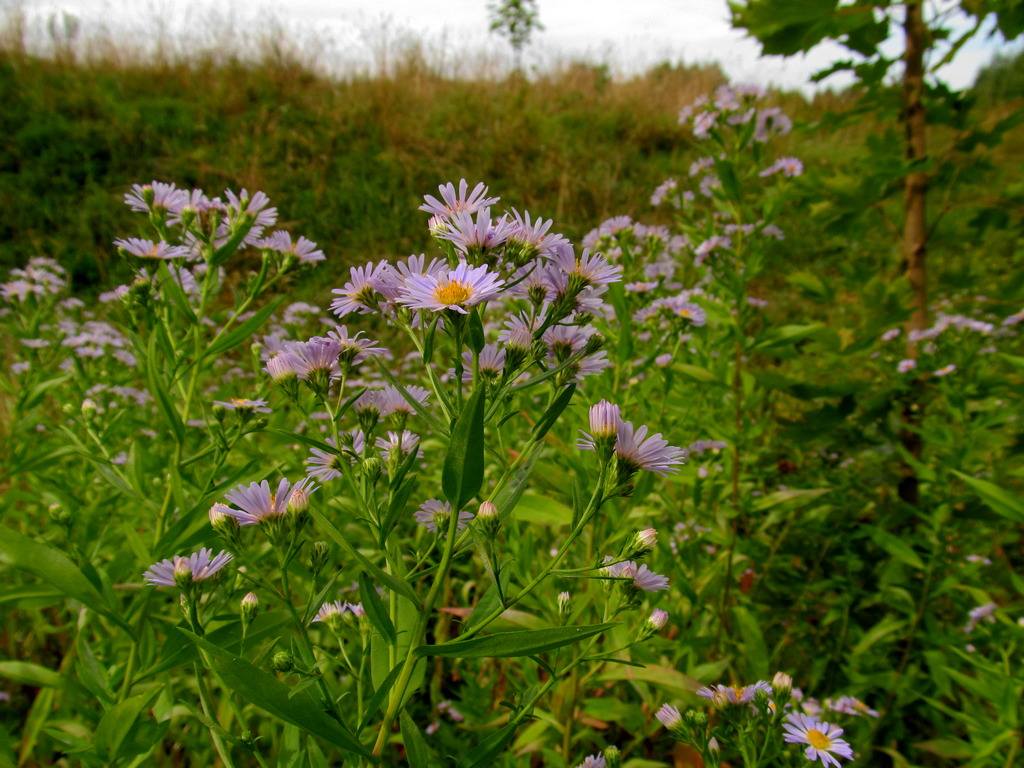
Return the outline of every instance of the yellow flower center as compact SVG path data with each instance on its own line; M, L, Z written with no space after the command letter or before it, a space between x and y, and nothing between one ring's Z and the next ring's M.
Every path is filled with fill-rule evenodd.
M825 750L831 747L831 740L827 735L816 729L809 729L806 733L808 743L817 750Z
M245 406L249 404L249 402L247 399L231 397L231 401L238 406Z
M678 310L679 315L687 318L692 317L692 313L689 309L683 308Z
M455 281L449 281L445 283L439 283L435 290L434 294L435 298L438 302L447 306L458 305L470 298L471 294L471 290L466 286Z

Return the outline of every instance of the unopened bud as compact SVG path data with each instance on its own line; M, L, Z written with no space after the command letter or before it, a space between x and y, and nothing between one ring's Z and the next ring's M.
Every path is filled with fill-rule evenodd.
M243 626L247 627L255 618L258 612L259 606L259 601L257 596L253 592L249 592L243 598L241 602L241 616Z
M307 491L301 487L295 487L290 495L287 507L287 511L292 514L299 514L307 511L309 507L309 496Z
M91 419L96 413L98 409L97 403L90 398L85 398L81 404L81 413L87 420Z
M191 587L192 581L192 572L189 559L184 557L177 557L173 571L173 577L176 585L183 591Z
M311 570L315 579L320 574L328 562L330 551L329 545L323 541L317 541L313 543L311 553Z
M667 624L669 617L668 613L666 611L656 608L646 622L656 631L662 631Z
M287 651L278 651L272 658L272 668L279 673L287 673L294 669L294 660L292 654Z
M382 460L376 457L369 457L362 462L361 469L364 475L370 483L374 483L381 477L384 467Z
M698 727L706 725L708 720L707 714L703 710L691 709L686 712L683 719L687 724Z
M588 338L584 347L584 355L591 355L601 350L605 345L605 338L600 334L595 333Z
M651 528L640 531L636 531L630 539L624 544L619 556L619 559L632 560L640 558L650 553L654 548L657 542L658 534L656 530Z
M486 500L480 504L476 520L481 533L489 540L493 540L497 533L501 525L499 511L492 502Z
M773 677L771 684L773 692L777 695L788 694L792 691L793 681L791 676L783 672L779 671Z
M666 704L661 707L656 714L656 717L662 725L670 731L674 731L682 725L682 716L676 707Z
M606 768L620 768L621 764L621 752L616 746L609 746L604 750L603 755L606 764Z
M559 618L563 624L567 621L571 612L571 597L569 592L560 592L557 598Z

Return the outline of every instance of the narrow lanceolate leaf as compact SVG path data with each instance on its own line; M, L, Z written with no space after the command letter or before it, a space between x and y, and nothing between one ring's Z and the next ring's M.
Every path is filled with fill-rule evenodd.
M406 711L402 711L400 718L400 726L408 764L410 768L429 768L429 752L425 741L418 727Z
M421 656L439 656L461 658L505 657L528 656L549 651L579 642L601 633L617 625L616 621L615 622L573 627L562 627L539 630L516 631L473 638L464 642L455 641L441 645L419 646L414 653Z
M532 436L534 440L539 440L544 437L568 405L572 398L577 388L577 384L571 384L563 389L537 422L534 427Z
M343 724L325 714L319 705L304 691L292 695L293 691L275 677L226 650L186 630L179 628L197 646L212 656L218 672L229 690L251 703L282 720L323 739L347 751L374 760L368 749L361 744Z
M1024 502L1002 488L988 481L972 477L958 471L952 470L954 474L966 483L970 488L976 492L983 502L999 515L1018 522L1024 522Z
M362 604L371 623L378 632L392 645L396 642L396 632L391 620L387 609L376 590L365 575L359 581L359 593Z
M258 330L286 297L280 295L234 329L224 334L211 345L201 357L205 358L218 355L249 339L254 332Z
M321 531L342 548L347 554L358 562L362 568L383 584L419 607L419 599L413 589L405 581L387 573L359 552L338 529L319 512L311 508L308 512Z
M128 625L110 606L104 596L77 566L63 553L48 545L37 542L0 524L0 554L13 566L55 586L68 596L99 612L125 629L129 629Z
M512 723L486 738L474 748L458 763L457 768L481 768L491 765L496 757L503 751L514 736L519 723Z
M181 418L171 400L166 386L159 372L159 355L156 342L158 336L154 335L149 342L146 368L148 387L153 397L161 416L173 433L177 443L181 444L185 443L185 428Z
M442 470L442 489L446 498L455 510L461 510L479 491L483 483L484 461L484 386L477 386L467 401L454 427Z
M149 693L129 698L117 704L106 712L98 724L93 739L95 749L112 765L130 750L124 747L131 742L129 737L139 720L145 716L145 711L161 691L159 686Z

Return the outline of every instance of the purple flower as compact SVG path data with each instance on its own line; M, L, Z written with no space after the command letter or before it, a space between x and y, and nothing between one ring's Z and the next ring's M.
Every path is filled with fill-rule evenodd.
M656 712L656 717L662 725L671 730L682 724L682 717L680 712L676 707L665 704Z
M996 603L990 602L972 609L969 613L969 621L965 626L963 631L968 634L972 632L979 622L984 621L994 624L995 620L994 614L997 608Z
M428 274L410 277L406 282L405 293L398 301L411 308L435 311L450 310L463 314L468 314L468 308L490 300L498 296L504 283L493 273L489 272L486 266L473 267L465 262L460 262L456 268L439 277Z
M490 206L499 201L498 197L486 198L488 188L482 183L478 183L468 195L468 184L465 179L460 179L458 192L451 182L438 187L442 200L439 200L431 195L424 195L425 204L419 206L419 210L438 216L446 218L460 212L474 213L481 208Z
M827 701L826 706L830 709L836 712L855 716L864 715L877 718L879 714L876 710L869 708L867 704L852 696L843 696L833 702Z
M448 502L435 499L431 499L423 503L414 514L414 519L423 527L432 532L437 532L439 521L445 530L448 524L447 520L451 513L451 506ZM465 528L469 520L473 519L474 515L468 511L462 510L459 514L459 521L456 529L460 531Z
M638 590L651 592L669 589L669 581L667 577L650 571L646 564L639 566L633 561L625 561L608 565L603 569L610 577L620 579L627 579L631 581L631 586ZM611 561L611 556L605 556L605 562Z
M221 511L237 519L240 525L257 525L270 518L285 516L288 506L293 494L300 492L308 494L316 490L309 479L303 479L293 485L286 479L282 478L275 493L271 493L269 483L265 480L260 483L253 482L248 486L240 486L226 494L225 498L240 509L224 506Z
M916 369L918 363L913 359L905 359L898 362L897 369L899 373L907 373Z
M301 264L313 264L325 260L324 252L318 249L316 243L304 237L300 236L297 241L293 242L290 233L286 231L276 231L269 236L255 243L256 247L276 251L283 254L295 256Z
M656 207L664 201L671 191L678 187L678 182L673 178L669 178L655 189L650 199L650 204Z
M801 175L803 171L803 167L802 163L799 159L790 157L784 157L777 160L770 166L759 173L759 177L767 177L781 171L788 177L792 177Z
M357 429L342 437L343 444L341 449L342 455L315 447L310 447L311 456L306 460L307 470L307 478L311 480L315 479L321 482L327 482L341 476L341 463L347 459L350 464L354 464L357 457L363 454L365 446L365 437L362 431ZM327 438L326 443L332 448L336 447L333 438Z
M416 447L419 441L419 436L411 431L403 430L400 434L393 431L387 431L386 438L380 437L376 438L375 445L382 451L382 455L385 462L389 462L391 457L397 450L397 455L404 458L410 454Z
M191 576L192 582L209 579L233 559L233 555L225 550L213 557L211 549L204 548L188 557L177 556L172 560L166 559L151 566L143 575L143 580L154 586L176 586L175 575L175 569L183 571L186 567Z
M549 274L552 278L552 287L560 293L562 286L556 275L555 270L562 271L569 279L569 290L577 291L582 287L595 287L604 286L622 279L622 267L610 265L604 257L597 253L592 254L585 247L577 259L571 245L560 250L550 261Z
M569 240L560 234L548 234L554 221L538 218L532 222L528 211L521 215L513 208L513 222L515 226L510 232L506 241L508 249L519 251L520 256L515 262L521 264L530 259L537 258L544 259L549 258L556 253L559 248L569 245Z
M583 762L575 768L606 768L607 764L605 758L601 755L592 755L585 758Z
M370 262L363 266L350 268L351 280L340 289L333 289L332 293L340 296L330 302L329 309L341 318L355 312L366 314L372 313L379 305L378 285L387 280L387 274L390 267L386 262L375 263Z
M685 450L668 444L662 437L660 433L647 437L647 426L642 426L635 430L631 422L621 422L618 431L615 451L618 460L620 477L626 472L630 476L640 469L651 471L661 475L678 472L676 465L685 463L687 455Z
M417 403L424 406L427 402L430 394L429 390L415 385L403 387L401 392L398 388L389 385L382 390L378 400L381 416L385 417L395 413L412 414L416 411L403 394L402 390Z
M849 744L844 740L837 738L843 733L843 729L801 713L793 712L786 716L784 740L788 743L808 744L805 755L809 761L820 760L824 766L833 766L839 768L840 764L833 754L848 759L853 759L853 753Z
M256 413L271 413L272 409L268 407L267 401L263 399L252 400L241 398L232 398L228 401L214 401L214 404L223 407L228 410L233 411Z
M461 254L474 256L487 253L496 249L505 243L510 235L516 231L518 225L504 218L496 221L491 221L489 208L485 207L477 211L475 220L471 212L464 211L453 214L443 229L439 230L437 236L452 243Z
M958 368L955 364L949 364L933 372L935 377L943 377L952 373Z
M133 255L143 258L165 259L182 258L190 255L190 249L184 246L174 246L162 241L156 242L146 239L128 238L115 240L113 244Z
M175 184L153 181L149 184L143 185L133 184L130 192L125 194L124 201L133 211L145 213L172 210L188 201L188 192L176 188Z

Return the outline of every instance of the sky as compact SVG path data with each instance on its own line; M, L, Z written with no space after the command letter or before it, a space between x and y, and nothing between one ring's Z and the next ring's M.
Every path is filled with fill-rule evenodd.
M172 36L204 40L223 34L224 27L251 32L272 26L282 28L291 39L314 41L325 68L372 67L385 50L407 36L422 40L434 55L456 59L462 51L479 52L492 59L510 60L508 43L488 32L488 0L287 0L0 0L0 7L21 8L35 26L36 34L43 42L49 37L47 20L68 14L80 20L80 38L92 29L102 29L116 39L139 41L161 29ZM729 26L727 0L539 0L540 20L544 27L529 47L523 63L541 68L574 57L607 64L614 75L628 76L660 62L692 64L718 62L734 83L754 83L810 91L809 76L846 53L838 45L822 45L805 57L760 57L760 45ZM964 48L954 65L942 70L942 78L954 88L970 86L979 68L992 59L1000 41L977 41ZM849 81L833 78L825 84L840 87Z

